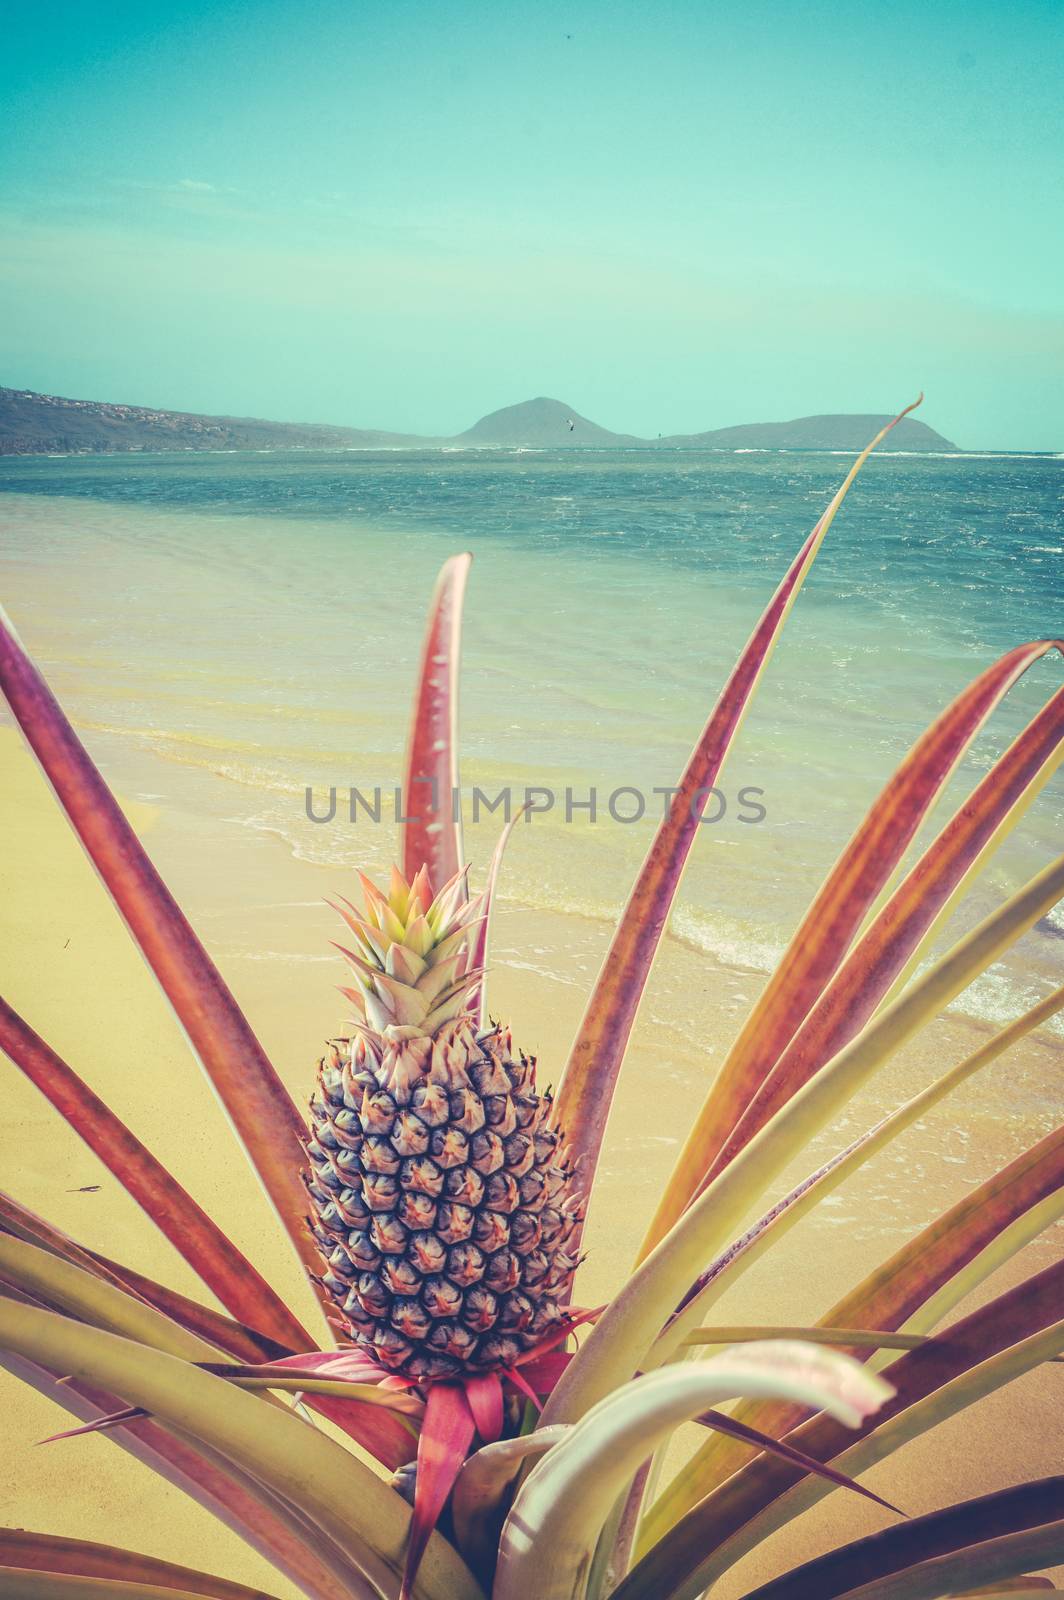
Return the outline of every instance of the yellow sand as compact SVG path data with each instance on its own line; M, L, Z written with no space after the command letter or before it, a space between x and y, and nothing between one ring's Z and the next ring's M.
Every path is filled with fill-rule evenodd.
M0 903L3 991L12 1004L139 1134L314 1327L312 1300L172 1016L17 735L0 728ZM847 1190L834 1212L800 1225L776 1261L748 1275L720 1309L720 1321L801 1322L819 1316L843 1290L931 1217L1042 1132L1059 1105L1061 1051L1057 1042L1041 1036L1013 1053L992 1084L945 1107ZM232 829L228 835L168 810L164 817L141 807L130 813L295 1095L307 1096L318 1044L343 1015L332 987L340 971L324 960L332 921L320 902L336 874L291 859L278 841ZM654 976L617 1102L588 1235L580 1299L593 1304L619 1284L704 1084L757 982L672 946ZM115 1543L255 1585L284 1600L295 1591L207 1513L99 1436L34 1449L34 1441L69 1424L61 1408L0 1373L6 1442L0 1467L0 1522ZM189 1270L36 1090L5 1064L0 1133L5 1189L79 1239L190 1294L202 1293ZM1059 1470L1062 1367L1034 1374L868 1475L869 1483L913 1512ZM594 923L502 907L495 944L492 1007L540 1057L543 1079L556 1078L609 931ZM889 1522L885 1513L840 1493L747 1561L717 1591L725 1600L830 1544ZM983 1036L967 1024L949 1021L891 1069L890 1100L913 1091ZM992 1284L994 1290L1048 1264L1060 1250L1059 1228ZM1028 1099L1044 1090L1045 1117L1037 1124L1012 1112L1008 1086L1022 1074ZM891 1203L892 1156L923 1172L901 1205ZM560 984L549 973L568 952L574 981ZM684 1033L697 1014L699 1037ZM857 1105L849 1136L863 1123Z

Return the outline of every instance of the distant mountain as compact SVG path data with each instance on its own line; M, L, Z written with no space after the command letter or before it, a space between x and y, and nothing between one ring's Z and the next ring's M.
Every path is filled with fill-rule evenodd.
M587 447L636 446L647 443L633 436L614 433L595 424L564 403L546 396L500 409L482 418L454 442L472 445L494 445L540 447Z
M859 452L890 419L890 415L860 414L805 416L789 422L740 425L697 434L672 436L658 441L663 445L682 448L740 449L834 450ZM905 417L891 433L888 449L912 451L956 451L959 447L919 420Z
M143 451L374 448L422 443L414 436L323 425L288 424L255 419L180 413L119 404L71 399L0 387L0 454L107 453Z
M617 447L719 449L859 450L889 418L873 415L814 416L783 423L755 424L648 440L603 429L560 400L541 397L492 412L453 438L429 437L385 431L173 412L128 405L71 399L0 387L0 455L233 450L431 448L446 445L471 447L606 448ZM917 451L956 450L957 446L923 423L907 417L891 437L892 448Z

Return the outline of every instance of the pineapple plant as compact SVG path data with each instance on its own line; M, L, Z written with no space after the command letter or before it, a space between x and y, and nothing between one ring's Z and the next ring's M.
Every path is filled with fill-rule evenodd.
M400 861L386 892L364 879L362 910L342 899L351 1024L320 1061L308 1125L18 638L0 614L0 688L215 1087L316 1294L332 1339L313 1332L154 1155L2 999L0 1044L145 1210L223 1309L187 1297L84 1246L0 1193L0 1360L82 1420L211 1509L311 1600L696 1600L751 1549L835 1488L879 1498L856 1480L868 1465L1064 1350L1064 1263L982 1302L941 1338L939 1322L1064 1210L1064 1127L1050 1133L912 1239L810 1328L714 1327L715 1300L802 1217L956 1086L1064 1007L1063 985L821 1165L759 1217L767 1189L875 1072L1064 895L1064 858L1048 865L941 956L924 963L936 925L1059 762L1064 740L1064 689L1047 701L894 887L907 847L975 733L1013 684L1059 642L1021 644L982 671L919 738L848 843L710 1086L627 1281L594 1313L574 1307L581 1227L638 1003L697 831L699 814L801 585L856 473L893 422L860 455L782 579L698 739L612 941L554 1098L536 1088L536 1065L486 1013L485 940L506 830L482 895L470 898L456 823L425 800L455 787L458 629L468 557L446 563L430 611L407 759ZM781 1600L934 1595L1045 1590L1031 1572L1064 1560L1059 1478L1003 1490L891 1527L782 1574L763 1594ZM262 1600L270 1596L140 1554L20 1529L0 1529L0 1592L34 1600L129 1600L147 1594ZM674 1428L693 1419L706 1441L659 1493L654 1487Z
M550 1127L551 1097L536 1092L536 1061L514 1050L508 1029L480 1026L470 1009L484 974L473 963L482 902L468 900L462 872L433 897L425 867L409 882L394 868L388 896L364 878L365 912L339 908L359 949L343 949L357 984L342 991L355 1007L355 1030L319 1062L317 1092L311 1104L308 1191L324 1265L323 1286L339 1311L343 1333L392 1372L419 1380L505 1370L556 1329L563 1318L577 1262L567 1250L578 1225L580 1202L559 1134Z

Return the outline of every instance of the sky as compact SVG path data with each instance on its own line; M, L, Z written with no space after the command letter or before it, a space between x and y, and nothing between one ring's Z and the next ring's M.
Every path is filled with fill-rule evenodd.
M1015 0L1007 4L794 0L530 0L346 0L54 1L9 9L0 64L0 383L53 393L187 410L449 434L494 408L545 393L609 428L650 436L823 412L892 412L925 389L924 419L965 447L1064 450L1064 5Z

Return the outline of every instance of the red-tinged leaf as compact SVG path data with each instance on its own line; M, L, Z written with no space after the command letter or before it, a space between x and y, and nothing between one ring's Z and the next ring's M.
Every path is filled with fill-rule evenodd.
M263 1591L137 1553L110 1546L16 1529L0 1529L0 1569L115 1580L206 1596L208 1600L270 1600Z
M727 682L686 767L665 818L661 822L612 941L568 1060L554 1110L554 1124L564 1131L568 1150L580 1170L582 1182L590 1190L618 1077L641 997L708 797L782 627L824 537L861 465L886 433L914 407L910 406L881 431L858 459L789 568Z
M0 611L0 687L76 832L172 1005L234 1125L278 1215L310 1275L321 1266L305 1223L305 1200L299 1175L304 1164L305 1127L296 1107L218 971L151 862L121 810L5 616Z
M933 1340L893 1362L882 1374L896 1390L894 1396L854 1431L821 1413L786 1435L786 1443L826 1463L925 1398L997 1354L1058 1323L1064 1301L1064 1262L1058 1262L950 1327L948 1340ZM750 1522L806 1475L804 1469L764 1453L732 1475L714 1491L704 1496L661 1537L616 1592L616 1599L671 1592L689 1577L693 1582L701 1567L740 1529L744 1538Z
M290 1354L287 1348L254 1332L243 1325L95 1252L86 1250L65 1234L0 1192L0 1231L45 1249L116 1288L162 1312L178 1325L198 1335L239 1360L275 1359Z
M317 1529L311 1536L286 1504L238 1472L173 1435L150 1417L104 1435L203 1506L281 1571L294 1584L316 1600L371 1600L370 1594L346 1560ZM115 1396L83 1383L59 1384L45 1368L3 1352L0 1365L67 1410L89 1422L99 1415L113 1413L120 1403Z
M818 893L749 1016L722 1067L690 1133L644 1243L641 1258L663 1237L695 1195L752 1099L839 967L859 926L900 861L928 809L984 722L1024 671L1059 644L1045 639L1009 651L968 686L917 741L878 797Z
M408 1425L388 1409L338 1397L308 1393L304 1399L307 1406L332 1422L392 1472L414 1458L417 1446ZM348 1348L329 1352L308 1352L237 1370L255 1376L269 1375L271 1368L288 1376L294 1371L343 1379L359 1383L374 1383L384 1390L399 1394L413 1382L389 1373L365 1353Z
M134 1407L119 1410L99 1417L78 1427L54 1434L36 1442L44 1445L98 1432L110 1430L147 1417L149 1413L142 1408Z
M506 1376L515 1387L539 1409L542 1402L542 1396L549 1393L572 1358L571 1354L558 1349L579 1326L596 1322L605 1307L569 1308L564 1321L520 1355L512 1366L506 1369ZM541 1382L546 1377L549 1381Z
M277 1388L312 1399L322 1396L339 1399L349 1399L362 1405L381 1407L409 1417L421 1417L425 1405L416 1393L388 1388L385 1384L320 1373L298 1367L284 1368L277 1364L243 1364L196 1362L196 1366L201 1370L231 1381L239 1386L251 1388Z
M291 1354L289 1347L213 1310L95 1252L86 1252L90 1266L96 1265L121 1287L127 1288L182 1327L200 1336L238 1360L251 1362L284 1358Z
M1008 1227L1064 1185L1064 1126L1058 1127L956 1203L840 1301L821 1319L824 1326L851 1326L892 1331L902 1326L928 1299Z
M238 1360L251 1361L271 1360L290 1355L288 1348L255 1332L244 1325L157 1283L153 1280L93 1251L85 1250L66 1234L40 1218L0 1191L0 1230L47 1250L161 1311L179 1325L205 1339Z
M330 1420L391 1472L413 1460L417 1452L418 1425L424 1414L424 1403L417 1396L375 1381L371 1387L362 1381L277 1365L237 1367L210 1363L196 1363L203 1370L249 1387L297 1388L301 1404ZM351 1390L350 1394L325 1391L325 1385Z
M510 1382L537 1410L541 1409L542 1399L518 1366L505 1369L505 1375Z
M1057 1476L1010 1488L949 1506L863 1538L805 1564L747 1595L746 1600L805 1600L814 1595L820 1600L838 1600L871 1580L911 1571L929 1560L1059 1522L1064 1504L1064 1477ZM1002 1593L1014 1587L1032 1590L1055 1588L1047 1579L1028 1578L1023 1585L1006 1580L990 1585L987 1592ZM965 1590L965 1594L977 1595L979 1591Z
M53 1369L61 1364L78 1377L121 1393L128 1404L145 1406L173 1430L196 1439L200 1448L233 1463L326 1533L364 1576L354 1587L360 1596L375 1586L387 1590L397 1574L411 1516L392 1489L354 1453L283 1405L268 1403L153 1347L44 1310L0 1302L0 1343L26 1359L46 1361ZM464 1565L442 1539L430 1538L422 1571L424 1590L441 1600L482 1600Z
M235 1316L282 1344L302 1346L314 1342L272 1288L179 1183L66 1063L0 998L0 1047L52 1104L117 1179L217 1297Z
M534 1392L540 1396L549 1395L572 1358L572 1352L555 1350L526 1363L519 1370L521 1375Z
M637 1373L652 1346L658 1346L664 1316L683 1298L706 1259L723 1249L744 1216L814 1134L830 1127L844 1107L906 1040L915 1036L1022 935L1050 912L1064 895L1064 858L1062 854L1007 898L945 954L934 961L815 1078L792 1105L786 1107L705 1195L701 1196L616 1295L566 1371L543 1411L545 1422L575 1421ZM666 1343L672 1349L696 1323L697 1309L689 1308L670 1331Z
M822 1327L849 1327L893 1332L904 1325L926 1301L1017 1219L1064 1185L1064 1127L1056 1129L950 1208L839 1301L819 1320ZM781 1400L740 1405L735 1414L742 1421L778 1438L805 1415L801 1407ZM725 1448L715 1452L711 1476L704 1476L695 1462L701 1494L726 1480L745 1458L745 1450ZM856 1359L867 1359L870 1352L850 1349Z
M1035 1593L1058 1592L1054 1583L1047 1578L1035 1576L1024 1575L1016 1578L998 1580L997 1582L974 1589L969 1589L953 1597L953 1600L976 1600L980 1596L999 1596L1003 1594L1018 1594L1022 1597Z
M916 864L842 964L750 1102L698 1187L700 1192L771 1117L811 1076L861 1031L1001 822L1052 760L1064 736L1064 688L1053 697L974 790Z
M499 876L505 851L515 825L527 808L523 804L503 827L493 853L484 892L484 915L477 929L470 955L469 965L473 970L486 968L491 927L491 920ZM488 1024L487 999L487 984L482 982L478 991L470 996L470 1006L479 1006L479 1025L482 1031Z
M7 1194L0 1192L0 1231L35 1245L80 1267L84 1270L109 1282L116 1288L130 1289L114 1269L114 1264L96 1258L67 1235L20 1204Z
M305 1374L363 1383L375 1383L399 1389L412 1387L415 1380L394 1375L364 1351L349 1347L331 1351L311 1351L292 1353L264 1362L235 1366L228 1364L221 1370L233 1376L268 1376L275 1372L282 1375Z
M475 1427L474 1418L463 1388L455 1384L437 1383L428 1387L425 1414L417 1450L417 1474L414 1506L399 1600L410 1600L413 1584L430 1534L437 1524L474 1437Z
M695 1420L716 1432L730 1436L756 1449L761 1449L809 1472L822 1477L839 1487L846 1488L901 1516L908 1515L899 1508L853 1479L789 1444L740 1422L728 1414L712 1409Z
M285 1355L267 1362L235 1367L228 1364L223 1371L231 1375L267 1377L274 1373L284 1376L304 1375L362 1384L371 1384L384 1390L399 1393L415 1388L418 1380L391 1372L363 1350L348 1346L332 1351L313 1351Z
M307 1394L305 1404L339 1428L389 1471L394 1471L414 1459L418 1444L401 1418L382 1407L375 1407L335 1397Z
M1020 1040L1064 1008L1064 984L988 1040L970 1055L878 1122L794 1188L736 1240L701 1273L666 1324L666 1328L738 1261L748 1266L776 1242L780 1230L788 1230L822 1200L901 1133L972 1076L989 1065Z
M0 1277L0 1298L7 1299L26 1305L43 1305L43 1302L38 1301L4 1277Z
M749 1252L764 1247L775 1224L800 1202L811 1200L819 1188L838 1167L874 1138L890 1119L884 1118L802 1181L776 1203L711 1263L706 1268L695 1281L668 1320L667 1327L730 1267L732 1263Z
M460 820L455 817L452 796L458 787L457 712L462 603L472 556L464 554L448 559L441 571L430 607L409 738L403 787L403 820L401 826L401 857L408 882L425 866L431 882L437 888L453 878L462 865Z
M504 1421L502 1383L497 1373L466 1377L461 1383L480 1439L484 1444L493 1443L501 1437Z

